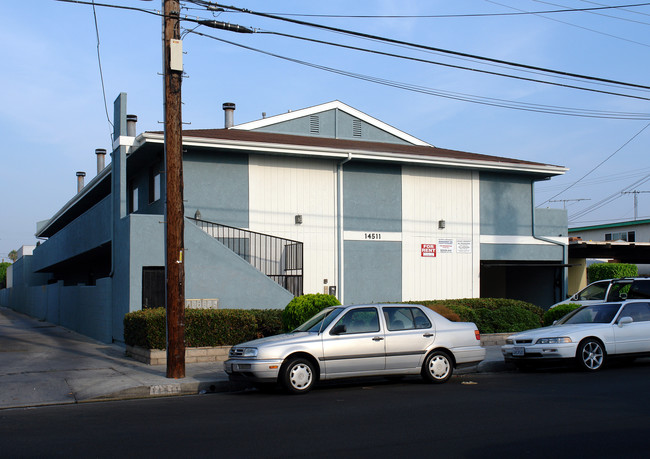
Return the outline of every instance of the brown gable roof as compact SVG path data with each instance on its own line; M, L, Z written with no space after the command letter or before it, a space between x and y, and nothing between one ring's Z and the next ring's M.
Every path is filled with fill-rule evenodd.
M263 143L280 144L296 146L317 147L332 149L386 153L398 155L411 155L464 160L485 161L498 163L522 165L560 167L546 164L495 156L472 153L429 146L422 146L377 142L362 141L321 137L282 134L233 129L197 129L195 130L183 130L183 137L187 137Z

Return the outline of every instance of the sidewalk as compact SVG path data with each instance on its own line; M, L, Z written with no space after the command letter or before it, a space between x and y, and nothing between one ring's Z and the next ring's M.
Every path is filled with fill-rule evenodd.
M56 325L38 320L0 306L0 409L59 404L70 404L91 401L196 394L204 392L222 392L236 390L240 387L230 383L220 362L186 364L186 377L182 379L166 379L166 365L150 366L126 357L123 346L102 343ZM456 374L502 371L506 368L498 345L487 346L487 358L476 367L460 370Z

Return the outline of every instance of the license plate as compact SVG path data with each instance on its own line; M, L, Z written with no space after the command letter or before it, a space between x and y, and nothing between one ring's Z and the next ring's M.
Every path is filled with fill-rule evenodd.
M523 347L515 347L514 346L512 355L515 356L524 356L525 354L525 348Z

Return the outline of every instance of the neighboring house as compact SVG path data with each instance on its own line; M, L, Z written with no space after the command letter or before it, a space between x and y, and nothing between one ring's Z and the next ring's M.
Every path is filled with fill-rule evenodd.
M578 237L585 241L614 241L637 242L650 242L650 220L634 220L630 221L580 227L570 228L568 231L570 237Z
M588 284L587 273L587 268L590 264L598 262L616 262L636 264L640 275L650 275L650 220L646 219L571 228L568 230L571 241L569 248L569 254L571 267L569 271L569 287L568 294L572 294L584 288Z
M437 148L337 101L223 129L185 130L183 166L185 211L185 295L191 304L205 303L222 308L283 308L295 294L330 292L346 303L481 297L519 298L547 307L566 295L567 219L564 210L534 209L533 183L566 172L563 167ZM123 341L123 315L129 311L164 305L164 212L165 190L162 132L136 134L134 120L127 122L125 93L115 100L115 127L112 163L105 168L99 155L98 174L49 220L38 224L37 236L46 240L22 261L30 266L19 280L14 273L13 288L0 292L1 304L76 330L104 341ZM227 120L232 119L232 104L224 104Z

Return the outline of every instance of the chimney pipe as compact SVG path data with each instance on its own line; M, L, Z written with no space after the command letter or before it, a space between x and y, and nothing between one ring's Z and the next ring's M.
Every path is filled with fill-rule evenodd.
M225 128L228 129L234 126L234 112L236 107L235 103L229 102L225 102L227 103L223 103L222 107L225 113Z
M132 115L127 115L127 136L131 137L135 137L136 135L136 129L137 117L138 116L130 114Z
M86 174L86 173L82 171L78 171L77 173L76 171L77 181L77 193L81 192L84 186L84 178Z
M95 153L97 157L97 174L99 174L105 167L105 162L106 150L104 149L97 149L96 148Z

